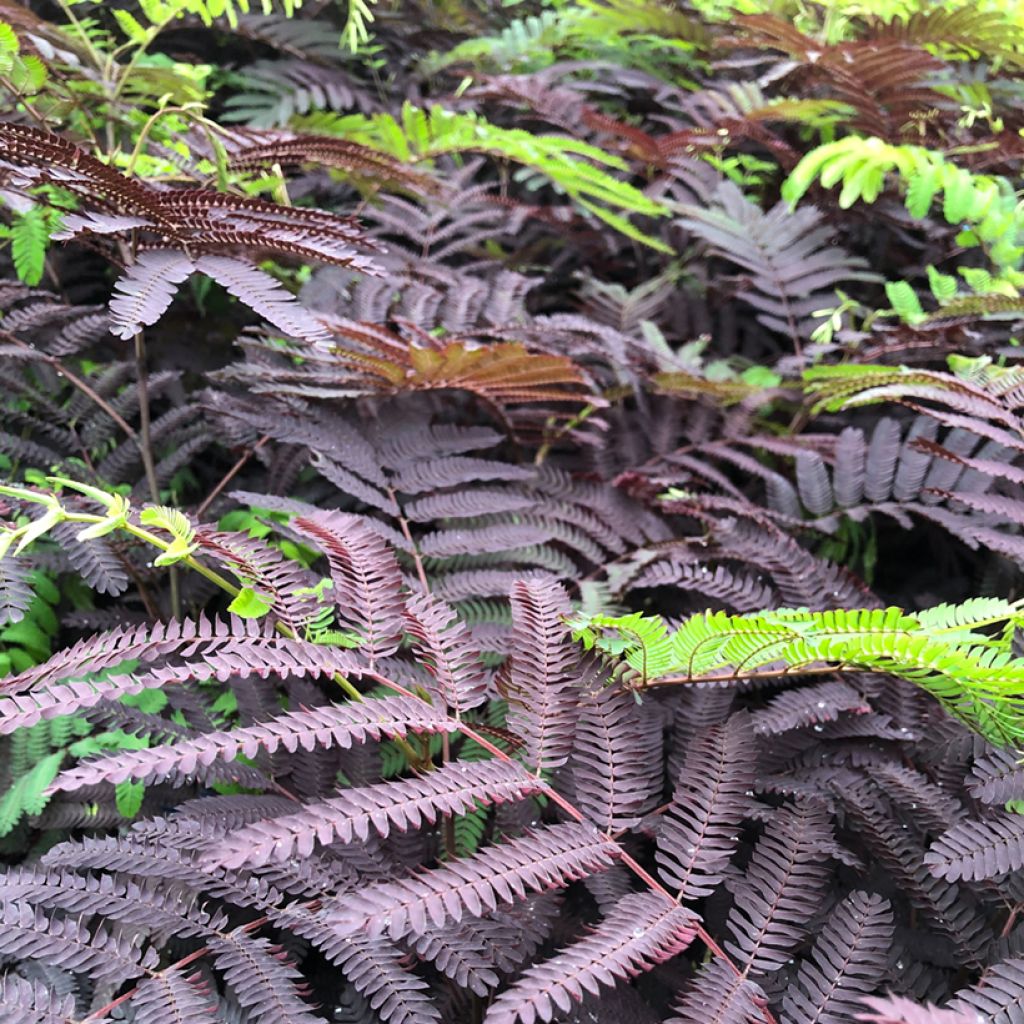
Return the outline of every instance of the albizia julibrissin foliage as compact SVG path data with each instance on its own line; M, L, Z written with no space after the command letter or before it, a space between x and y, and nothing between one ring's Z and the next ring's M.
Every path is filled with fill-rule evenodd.
M812 5L604 0L536 6L378 5L374 44L355 55L337 46L368 27L369 6L276 2L0 3L0 997L0 1024L752 1024L1011 1024L1024 1018L1024 672L1020 570L1024 562L1024 384L1015 324L1024 313L1024 218L1019 209L1022 29L1009 5Z

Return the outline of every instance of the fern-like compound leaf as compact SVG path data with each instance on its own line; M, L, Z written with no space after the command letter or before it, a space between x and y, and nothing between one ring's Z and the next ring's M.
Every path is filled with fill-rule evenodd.
M966 820L955 825L939 837L925 855L925 862L934 875L952 881L960 879L979 880L997 877L1024 867L1024 816L1006 813L985 818Z
M200 974L186 975L181 971L171 968L144 980L131 1000L131 1007L139 1024L209 1024L216 1007Z
M21 621L33 600L33 591L28 582L30 570L23 560L7 555L0 558L0 627Z
M185 777L198 766L207 765L218 759L230 761L241 755L252 757L259 751L310 749L317 745L347 747L366 740L402 735L410 731L439 732L447 729L451 723L424 701L405 697L382 697L344 705L334 705L283 714L266 722L227 731L206 733L189 740L135 751L126 751L84 762L62 774L54 783L55 790L72 790L102 782L117 783L132 779L153 783L170 777Z
M233 296L260 315L285 335L315 341L326 339L328 335L325 327L270 275L240 260L220 255L202 255L195 262L195 270L206 274L224 287Z
M316 843L350 842L366 839L373 831L385 836L393 829L408 830L436 821L441 814L461 815L476 808L477 803L494 804L522 798L543 788L541 783L515 763L496 761L470 762L455 761L419 778L344 790L327 800L306 804L301 811L252 824L231 834L206 853L210 861L230 868L257 867L267 863L308 856Z
M982 755L975 760L970 775L966 781L966 787L972 796L986 804L998 804L1016 800L1024 800L1024 767L1015 751L996 749Z
M568 1012L587 995L599 995L603 989L650 969L686 949L696 934L697 919L693 913L657 893L637 893L625 896L601 923L595 933L565 948L549 959L530 967L492 1003L485 1017L485 1024L531 1024L550 1021L560 1013Z
M314 588L318 578L312 572L304 570L294 561L285 557L279 549L264 541L237 533L216 531L201 527L196 533L195 540L201 551L232 571L243 585L251 588L269 602L272 612L293 630L301 635L303 628L316 617L319 605Z
M442 1015L429 997L427 983L409 968L407 954L385 939L372 939L357 935L339 936L329 925L323 911L314 914L291 907L276 918L315 944L331 963L337 964L354 987L378 1013L381 1020L398 1024L439 1024Z
M0 954L42 962L69 971L87 973L96 978L118 983L141 975L157 964L158 956L154 947L145 947L100 928L91 931L71 918L48 915L37 909L21 903L0 903Z
M11 254L19 279L31 286L39 284L44 270L46 251L49 240L45 211L41 207L35 206L15 216L11 226Z
M529 767L538 772L565 764L573 741L574 710L578 697L576 670L580 655L572 643L563 618L570 612L567 596L560 585L541 580L521 580L514 585L511 596L513 620L513 649L507 679L507 695L510 701L509 728L526 742L521 756Z
M723 960L714 960L703 967L689 985L676 1009L676 1013L663 1024L753 1024L764 1019L762 1007L767 1000L763 991L755 982Z
M805 207L792 213L784 202L765 213L749 201L732 182L720 184L713 206L684 206L681 223L707 243L712 252L741 266L750 275L749 284L738 295L756 309L761 323L792 338L797 344L813 330L812 312L828 304L829 289L845 281L873 279L862 261L829 244L829 232L815 208Z
M526 898L526 894L564 885L610 866L618 849L590 825L564 824L545 828L489 848L471 857L411 878L377 884L339 898L329 914L330 924L339 935L360 934L375 937L384 934L396 939L408 934L418 935L470 914L479 915L495 909L500 902Z
M75 1018L75 997L73 993L62 993L50 988L40 981L26 978L13 971L0 976L0 1024L62 1024ZM111 1017L96 1018L96 1024L110 1024Z
M227 934L210 938L209 943L214 955L213 963L219 969L249 1018L257 1024L323 1024L323 1018L315 1014L297 992L301 976L281 949L273 946L267 938L249 936L240 928Z
M110 304L111 331L123 339L130 339L145 327L154 324L168 309L174 297L178 285L191 275L196 269L192 260L184 254L171 250L155 250L141 253L124 276L117 281L115 295Z
M816 941L809 959L803 962L783 999L783 1011L790 1019L804 1021L808 1024L843 1024L853 1018L864 996L873 993L883 981L889 963L893 934L893 914L889 902L878 895L855 891L843 900L830 915Z
M974 1012L940 1008L930 1003L922 1005L909 998L902 996L894 995L887 997L868 996L863 1001L864 1010L856 1015L855 1020L868 1024L978 1024L978 1017Z
M609 685L581 701L571 762L578 806L596 826L610 832L634 826L655 803L663 788L663 756L661 732L657 719L628 693Z
M669 807L657 828L657 860L662 880L686 900L707 896L722 880L737 844L736 822L744 816L751 802L750 792L754 783L754 737L747 714L734 714L724 725L712 725L696 737L688 751Z
M444 703L458 716L465 710L481 705L487 698L486 688L487 678L477 652L473 650L465 626L460 622L454 609L443 600L424 593L407 602L405 613L406 626L414 641L422 663L433 678L436 689Z
M968 1016L973 1013L988 1024L1012 1024L1024 1014L1024 961L1019 957L1014 957L995 964L984 972L979 983L966 990L961 990L948 1005L948 1010L960 1012Z
M324 552L327 557L334 586L333 596L341 619L359 632L363 638L363 650L372 658L380 658L394 653L400 643L404 628L401 572L393 552L384 541L357 517L336 512L313 512L293 519L290 526L303 538Z
M736 901L727 919L733 939L725 945L729 952L755 976L771 972L784 965L807 930L809 921L817 910L830 872L827 859L832 837L826 816L819 810L799 808L776 816L756 845L743 880L735 885Z

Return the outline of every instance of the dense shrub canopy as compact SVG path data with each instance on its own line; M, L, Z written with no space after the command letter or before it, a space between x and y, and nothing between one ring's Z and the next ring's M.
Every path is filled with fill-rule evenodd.
M1024 532L1024 206L1017 199L1024 148L1024 15L1011 1L525 0L502 7L471 0L0 0L0 1024L506 1024L563 1021L609 1024L1013 1024L1024 1020Z

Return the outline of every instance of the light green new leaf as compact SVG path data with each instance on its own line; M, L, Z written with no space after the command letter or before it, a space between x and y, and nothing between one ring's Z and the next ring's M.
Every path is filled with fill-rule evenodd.
M34 206L24 212L15 214L11 226L11 251L16 273L21 281L31 286L37 285L42 278L49 239L49 233L46 213L40 206Z
M272 608L272 602L268 601L252 588L246 586L241 588L228 607L228 611L242 618L251 619L263 618Z
M177 509L164 506L149 506L140 513L139 519L143 526L155 526L172 534L173 539L169 545L154 561L154 565L161 566L172 565L189 557L197 548L193 542L194 530L186 515Z
M134 818L140 811L145 794L145 784L138 781L128 780L115 784L115 802L118 812L125 818Z
M58 751L40 759L29 772L17 778L0 799L0 837L10 833L25 814L40 814L49 800L46 790L57 774L64 757L64 751Z
M885 288L887 296L894 310L904 322L912 325L920 322L926 318L916 291L908 282L901 281L899 282L887 282Z
M958 289L957 281L953 276L940 273L935 267L928 265L927 270L930 286L933 296L940 302L947 302L956 296Z
M571 623L575 637L613 660L622 660L635 675L632 685L739 680L787 674L865 671L886 673L906 679L930 693L952 714L996 744L1024 745L1024 658L1015 657L1012 646L1015 630L1024 623L1021 603L981 597L958 605L944 605L919 613L908 613L898 608L837 610L813 613L804 609L780 609L740 616L708 611L688 618L674 633L668 633L664 619L635 613L619 617L578 615Z

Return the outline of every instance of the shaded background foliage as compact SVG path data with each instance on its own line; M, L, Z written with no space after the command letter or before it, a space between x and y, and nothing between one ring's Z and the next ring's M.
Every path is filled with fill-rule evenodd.
M1024 1013L1022 773L1014 750L954 720L909 680L868 669L635 690L636 681L573 642L565 616L646 611L674 624L701 610L921 608L971 597L1020 597L1024 379L1018 366L1023 249L1018 189L1024 28L1013 4L576 3L492 8L486 4L98 3L0 3L0 198L3 202L0 446L4 478L44 494L49 473L130 501L114 530L79 536L108 511L93 492L64 488L60 522L22 492L3 497L4 543L40 524L38 543L0 558L0 844L0 1022L551 1021L1014 1022ZM352 52L353 20L374 34Z

